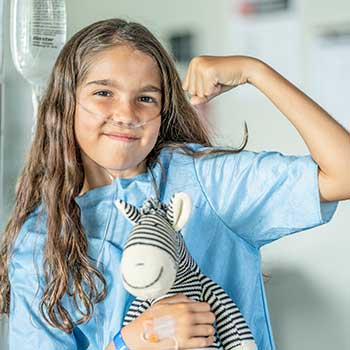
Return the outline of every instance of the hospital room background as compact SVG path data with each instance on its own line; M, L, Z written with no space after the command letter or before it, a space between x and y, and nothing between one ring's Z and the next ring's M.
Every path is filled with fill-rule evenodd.
M245 54L257 57L267 62L319 103L349 131L350 125L349 99L350 94L350 0L179 0L175 1L159 0L112 0L92 1L66 0L67 28L67 39L84 26L101 19L116 17L141 22L154 32L175 58L180 73L183 78L190 58L197 55L224 55ZM326 225L276 241L262 249L263 269L266 276L265 285L273 331L277 348L282 350L309 350L350 349L350 257L349 200L340 204L332 221ZM12 206L16 181L23 165L30 141L33 122L33 111L31 86L16 69L10 47L10 1L0 0L1 51L0 70L0 235L3 231ZM276 150L286 154L308 154L308 149L290 122L256 88L246 85L230 91L202 107L200 112L210 123L216 132L215 144L239 146L242 140L244 120L248 123L249 135L247 149L256 151ZM2 316L0 320L0 350L7 350L7 318Z

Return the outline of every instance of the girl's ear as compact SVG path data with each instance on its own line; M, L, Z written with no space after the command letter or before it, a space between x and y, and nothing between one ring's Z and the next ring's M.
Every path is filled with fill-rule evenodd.
M116 206L122 214L134 224L137 224L140 219L141 215L138 209L134 206L125 202L125 201L119 199L114 202Z
M167 217L176 231L181 230L187 222L190 216L192 208L192 202L190 197L186 192L181 192L173 195L169 203L167 211Z

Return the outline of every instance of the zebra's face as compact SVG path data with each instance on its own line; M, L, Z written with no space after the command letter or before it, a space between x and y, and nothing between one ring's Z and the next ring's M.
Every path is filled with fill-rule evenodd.
M132 294L142 299L157 298L167 293L175 281L177 270L178 248L179 239L178 234L164 216L156 214L141 215L137 223L134 227L125 245L121 262L122 277L125 288Z
M172 196L168 205L161 203L155 198L148 199L140 210L134 206L122 200L117 200L115 203L117 207L134 225L134 226L125 245L121 262L121 271L124 287L132 294L141 299L155 299L160 297L167 293L171 288L175 281L177 272L180 247L182 244L182 237L180 231L189 218L192 206L190 197L183 191Z

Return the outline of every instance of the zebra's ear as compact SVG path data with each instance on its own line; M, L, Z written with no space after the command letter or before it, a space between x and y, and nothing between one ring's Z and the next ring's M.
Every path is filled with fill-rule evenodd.
M141 215L138 209L134 206L125 202L125 201L119 199L114 202L116 206L122 214L134 224L137 224L140 219Z
M190 216L192 209L192 202L190 197L186 192L181 192L173 195L169 203L167 211L167 217L172 224L175 230L178 231L182 229L187 222Z

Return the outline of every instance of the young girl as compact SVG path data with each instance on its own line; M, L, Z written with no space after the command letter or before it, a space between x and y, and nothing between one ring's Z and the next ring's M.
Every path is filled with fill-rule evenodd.
M0 311L9 314L9 341L11 350L18 349L104 349L115 336L119 349L164 349L172 346L168 338L152 344L141 338L145 319L169 316L174 320L174 332L180 349L208 347L213 343L214 317L207 303L193 302L181 294L160 301L128 325L122 328L123 318L133 299L123 288L119 271L120 256L131 225L113 204L116 199L121 199L139 208L147 198L157 194L164 203L176 192L185 191L192 197L193 209L190 219L182 232L189 250L205 274L222 286L238 305L248 324L260 350L274 349L261 272L260 247L283 236L324 224L330 220L339 200L350 199L349 178L349 134L321 108L266 64L254 58L241 56L216 57L200 56L191 61L185 80L181 83L173 62L156 38L143 25L112 19L94 23L74 35L65 46L57 60L45 95L40 105L36 131L26 164L18 182L14 209L4 232L0 261ZM243 150L248 140L238 150L213 147L203 123L185 96L185 90L192 95L191 104L204 103L223 92L245 83L252 84L265 94L293 124L308 146L311 156L285 156L277 152L253 152Z

